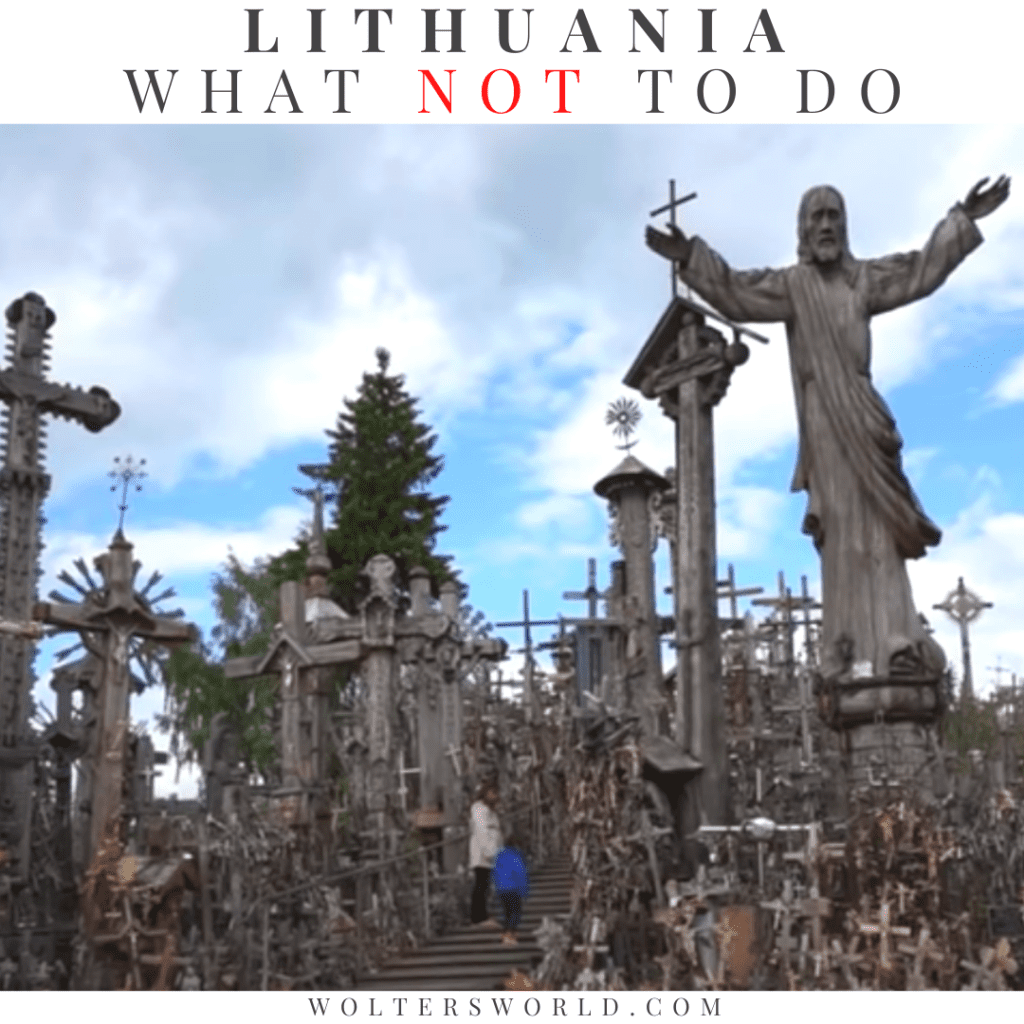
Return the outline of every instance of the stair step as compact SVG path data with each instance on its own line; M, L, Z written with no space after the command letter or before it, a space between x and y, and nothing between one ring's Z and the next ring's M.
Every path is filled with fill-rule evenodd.
M567 861L559 860L539 869L531 882L531 893L524 906L524 914L518 931L519 941L514 947L501 944L499 929L478 929L466 925L426 943L418 949L407 952L380 967L378 971L359 976L356 987L365 990L410 990L443 991L483 989L502 989L504 980L513 968L527 971L540 961L543 954L533 934L545 918L565 919L570 911L574 873ZM492 899L490 903L494 919L500 924L502 920L500 900Z

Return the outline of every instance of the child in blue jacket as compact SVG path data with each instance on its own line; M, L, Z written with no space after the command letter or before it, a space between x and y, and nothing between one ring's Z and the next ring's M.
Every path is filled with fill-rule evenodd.
M514 837L510 837L506 846L496 854L492 871L492 876L495 890L502 902L504 910L505 929L502 935L502 943L506 945L515 945L518 941L516 933L520 923L523 903L529 894L529 878L526 860Z

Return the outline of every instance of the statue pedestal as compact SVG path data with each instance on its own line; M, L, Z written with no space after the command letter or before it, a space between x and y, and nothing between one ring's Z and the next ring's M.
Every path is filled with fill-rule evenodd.
M938 756L938 726L943 712L942 679L938 676L878 676L855 678L849 672L830 677L818 677L815 686L823 719L832 728L841 733L844 765L850 789L891 786L908 786L930 800L941 787L941 760Z

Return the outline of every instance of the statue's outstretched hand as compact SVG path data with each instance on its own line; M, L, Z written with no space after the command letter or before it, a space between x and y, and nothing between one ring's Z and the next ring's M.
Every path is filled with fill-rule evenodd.
M692 241L675 225L669 224L667 233L648 226L646 230L646 244L655 252L667 259L680 262L683 266L687 265L692 247Z
M1010 177L1001 174L997 181L987 189L984 187L990 179L987 177L978 182L970 191L962 204L963 211L973 220L986 216L999 207L1008 197L1010 186Z

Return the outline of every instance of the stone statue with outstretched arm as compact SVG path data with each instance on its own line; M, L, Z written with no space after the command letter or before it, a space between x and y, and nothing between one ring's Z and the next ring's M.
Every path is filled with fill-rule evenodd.
M791 489L809 492L803 528L813 539L821 558L823 608L821 666L824 677L940 674L946 661L939 646L928 636L915 608L905 562L940 542L940 531L924 512L902 469L901 438L889 408L871 381L871 317L930 295L983 239L975 222L998 208L1009 195L1010 179L1003 175L990 187L984 178L940 221L921 250L862 260L849 252L845 203L833 186L812 187L801 199L798 216L798 262L782 269L735 271L699 237L689 237L673 225L667 233L648 227L647 246L677 265L679 277L726 317L738 322L785 322L799 428L799 451Z

